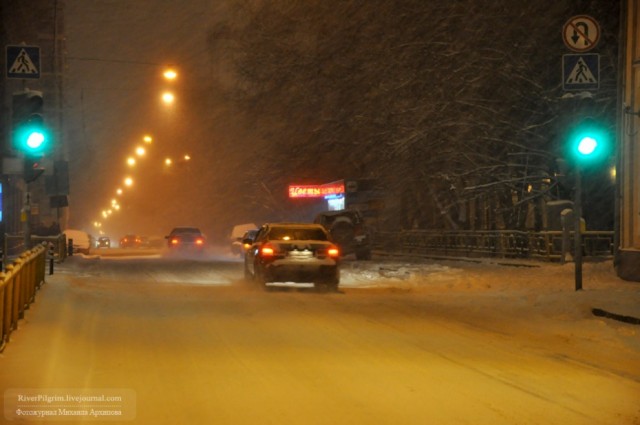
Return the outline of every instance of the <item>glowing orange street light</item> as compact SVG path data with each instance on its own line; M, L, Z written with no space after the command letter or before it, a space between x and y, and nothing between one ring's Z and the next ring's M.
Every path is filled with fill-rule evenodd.
M145 148L141 146L140 146L136 148L136 151L135 151L138 156L144 156L146 152Z
M148 144L152 143L153 139L150 135L146 135L143 137L143 141Z
M127 158L127 164L131 167L135 166L136 162L135 158L130 156L130 157Z
M124 180L124 185L128 187L131 187L133 184L133 179L130 177L126 177Z
M175 97L173 94L173 93L167 91L162 94L162 101L166 104L171 104L175 101Z
M175 80L177 77L177 73L174 69L168 68L170 69L166 69L163 74L164 78L168 80Z

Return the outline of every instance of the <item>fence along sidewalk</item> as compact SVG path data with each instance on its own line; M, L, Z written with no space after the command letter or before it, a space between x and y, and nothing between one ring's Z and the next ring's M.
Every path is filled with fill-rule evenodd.
M45 281L45 271L47 250L44 245L39 245L34 248L23 253L11 264L6 266L6 271L0 273L0 352L2 352L8 342L11 332L17 329L19 319L24 318L24 313L34 301L36 293Z

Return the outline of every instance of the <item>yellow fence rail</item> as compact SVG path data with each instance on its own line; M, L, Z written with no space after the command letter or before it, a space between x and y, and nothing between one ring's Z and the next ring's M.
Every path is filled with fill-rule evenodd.
M9 340L10 333L18 328L18 320L24 317L24 313L35 299L36 291L41 287L45 280L45 271L47 248L43 245L39 245L23 253L10 264L6 266L6 271L0 273L0 353L4 349Z

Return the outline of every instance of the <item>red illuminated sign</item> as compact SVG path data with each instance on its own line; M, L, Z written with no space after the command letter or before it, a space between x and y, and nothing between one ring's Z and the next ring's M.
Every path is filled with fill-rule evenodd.
M344 194L345 190L344 181L340 181L338 182L334 182L322 185L289 185L289 198L323 198L327 196Z

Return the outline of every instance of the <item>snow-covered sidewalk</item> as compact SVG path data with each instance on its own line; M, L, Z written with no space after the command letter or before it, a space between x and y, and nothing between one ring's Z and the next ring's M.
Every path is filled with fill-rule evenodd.
M554 263L500 260L467 259L455 260L425 260L403 261L391 260L368 262L345 262L341 272L341 288L391 288L414 291L440 291L449 293L464 292L483 293L507 299L517 295L539 299L539 307L552 315L559 309L565 309L570 305L582 306L591 313L595 310L609 313L616 318L627 317L637 324L640 320L640 282L625 281L617 277L611 261L583 264L582 290L575 292L575 268L573 262L562 265ZM557 298L561 305L543 302L543 298Z

